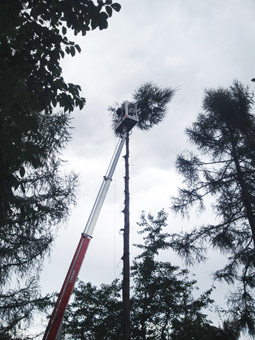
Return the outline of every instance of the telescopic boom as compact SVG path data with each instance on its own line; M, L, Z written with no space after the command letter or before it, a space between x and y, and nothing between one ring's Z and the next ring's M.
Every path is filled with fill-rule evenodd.
M113 174L115 169L125 142L125 138L121 137L115 151L106 174L103 179L103 180L91 212L86 225L82 234L66 277L54 309L48 324L48 326L44 335L43 340L56 340L60 339L61 333L61 326L64 314L73 289L89 244L101 209L111 182Z
M110 185L117 164L126 139L125 136L137 122L137 118L132 113L132 116L128 115L129 105L134 111L133 104L125 101L122 107L122 113L119 124L117 125L116 130L121 136L115 150L109 166L100 188L86 225L82 234L67 274L60 292L54 309L44 335L43 340L60 340L63 317L75 284L77 278L91 238L100 212Z

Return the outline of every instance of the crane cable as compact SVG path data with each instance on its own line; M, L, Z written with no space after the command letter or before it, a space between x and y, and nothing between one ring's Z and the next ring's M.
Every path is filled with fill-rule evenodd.
M116 177L116 172L115 170L114 177L114 212L113 210L114 215L114 219L113 224L114 224L113 231L113 240L114 244L113 248L113 278L115 281L116 275L116 200L117 196L116 194L117 188ZM117 137L115 133L115 149L116 147L117 141Z

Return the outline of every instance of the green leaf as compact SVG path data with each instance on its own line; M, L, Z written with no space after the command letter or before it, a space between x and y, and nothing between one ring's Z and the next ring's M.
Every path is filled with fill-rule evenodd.
M20 184L20 187L23 193L24 195L25 193L25 188L23 184Z
M91 26L92 30L96 29L99 25L98 20L97 20L93 18L91 21Z
M106 8L105 8L108 15L110 18L112 15L112 8L110 6L106 6Z
M82 102L80 102L79 105L79 109L82 110L84 106Z
M77 44L74 46L79 53L81 53L81 49L79 45Z
M75 49L72 45L70 48L71 55L74 56L75 54Z
M24 177L25 173L25 171L24 167L21 167L19 171L21 177Z
M99 28L100 30L105 29L108 27L108 23L107 21L108 17L106 13L105 12L101 12L103 13L100 13L99 20Z
M121 5L119 3L115 3L110 6L116 11L119 12L121 8Z
M62 28L62 34L66 35L65 34L67 33L67 29L64 25Z
M36 169L40 167L42 165L39 159L34 157L32 157L31 162L34 168Z

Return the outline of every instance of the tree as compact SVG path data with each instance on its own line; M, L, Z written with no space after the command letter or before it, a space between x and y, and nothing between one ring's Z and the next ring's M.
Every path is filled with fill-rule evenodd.
M235 320L225 320L223 323L222 327L217 330L216 336L216 340L235 340L239 339L240 335L240 328Z
M119 282L116 280L109 285L103 284L98 288L90 283L86 284L80 281L77 288L74 289L74 302L69 305L65 314L63 334L65 334L65 338L81 340L86 339L100 339L119 340L121 332L121 309L120 292L121 288Z
M175 90L169 87L167 88L162 88L152 82L146 82L133 92L131 104L136 104L137 108L137 116L138 120L137 124L138 128L144 131L150 130L154 125L156 125L163 120L166 114L167 105L172 99L175 93ZM114 131L119 120L119 118L116 114L117 109L121 106L118 103L113 106L109 107L109 111L111 112L112 116L112 123Z
M138 88L133 94L133 102L137 104L138 123L137 124L138 128L145 131L149 130L163 120L166 114L167 105L172 99L175 93L175 90L171 88L161 88L155 84L151 82L147 82Z
M196 335L195 340L216 340L215 334L219 330L211 325L201 310L206 307L212 302L210 298L210 289L195 300L191 295L195 287L195 280L189 281L187 271L172 265L168 262L158 261L156 259L160 252L169 248L170 235L161 231L166 225L167 214L161 210L156 218L149 214L147 218L143 213L139 225L144 236L142 244L136 245L143 251L134 261L131 272L133 280L131 303L131 318L132 322L131 333L131 338L135 340L148 339L180 339L189 340L193 338L189 335ZM67 339L91 339L95 340L104 339L120 339L123 333L121 322L122 307L120 297L121 286L117 280L109 285L101 285L100 289L89 284L80 283L78 287L74 292L74 302L69 306L64 323L64 331ZM212 334L211 339L208 334Z
M137 116L138 120L137 125L141 130L149 130L163 119L166 113L166 107L173 97L175 91L170 88L161 88L151 82L147 82L140 87L133 93L133 104L136 104L137 110ZM126 340L130 339L130 246L129 242L130 236L130 201L129 182L130 178L129 173L129 132L124 132L126 139L126 153L124 157L125 161L124 192L125 196L124 203L124 211L123 254L123 287L122 291L123 301L123 339ZM113 114L113 125L114 129L119 121L119 117L116 113L116 108L110 107L109 109Z
M9 202L17 185L14 173L18 171L23 173L27 165L37 168L40 161L36 148L31 148L25 155L23 141L25 135L30 131L37 133L39 128L38 113L44 112L45 114L52 113L55 106L70 112L76 107L82 108L86 100L80 96L80 86L65 82L62 76L62 70L60 64L61 59L67 54L74 56L76 51L80 52L80 46L67 38L67 28L77 34L81 32L84 36L88 30L97 28L102 29L107 28L107 20L112 14L113 9L119 11L121 6L116 3L112 5L110 0L105 3L100 0L97 6L90 0L76 1L14 0L16 1L2 1L0 5L0 43L1 47L0 64L0 90L1 94L0 105L0 161L1 165L0 182L1 201L5 206L4 210L8 208Z
M147 217L142 213L141 222L137 224L142 228L139 233L143 235L143 243L137 246L142 250L141 254L136 257L132 269L132 275L134 279L134 293L132 301L133 334L132 339L191 339L194 334L194 339L204 339L208 339L208 331L211 327L205 315L201 310L213 302L210 298L211 289L201 295L198 299L194 299L192 293L195 288L196 280L189 280L187 270L182 270L168 262L163 262L156 259L158 255L164 251L169 249L169 244L170 234L163 232L163 228L167 226L167 215L163 210L158 213L155 219L150 213ZM204 338L201 335L205 334Z
M119 11L120 5L109 0L94 2L90 0L73 1L25 0L4 1L0 2L0 44L1 48L0 61L0 189L0 327L2 333L13 329L23 320L29 320L34 309L42 307L43 303L39 295L38 275L44 255L49 252L53 239L53 228L67 217L70 204L74 202L74 190L76 183L76 176L72 174L66 176L62 174L61 166L62 162L59 155L69 138L69 115L76 107L83 108L86 100L80 96L81 86L64 82L60 60L67 54L74 56L76 51L80 52L80 47L68 38L68 31L85 35L90 30L107 28L109 18L114 10ZM53 113L55 106L65 112L59 114Z
M255 204L254 195L255 157L254 144L255 122L253 112L253 96L247 87L236 81L227 89L222 88L206 90L203 105L204 112L198 115L197 120L185 131L190 140L200 151L201 157L190 152L179 155L176 164L178 170L184 178L184 187L180 189L178 197L174 198L172 207L174 211L184 216L188 215L190 208L197 205L201 211L205 208L205 198L210 197L214 199L213 207L217 218L215 223L202 226L189 232L173 236L172 247L189 262L205 260L206 251L211 246L227 256L228 262L224 267L215 272L215 279L224 280L228 283L236 283L238 287L237 291L230 295L228 302L234 315L238 318L240 327L248 327L251 334L255 334L254 320L255 322L254 295L253 291L255 284L254 258L255 230Z
M0 314L1 318L0 327L4 332L14 329L23 320L29 320L34 309L40 309L43 305L43 299L39 296L38 277L44 257L49 251L54 238L54 227L68 216L70 204L75 202L74 188L77 182L76 174L62 175L62 162L59 155L61 151L70 138L69 130L69 116L63 113L47 115L38 113L37 118L40 127L37 132L29 131L23 136L22 140L24 159L30 158L33 163L33 154L36 153L37 157L36 169L33 165L26 164L26 169L17 171L12 174L15 179L15 187L7 202L1 199L0 236Z
M1 134L0 147L1 176L0 189L6 205L12 192L16 185L14 171L24 171L24 164L28 164L36 168L38 162L37 153L33 149L33 158L24 158L22 138L29 131L38 132L39 124L37 118L39 112L52 113L55 106L70 112L76 107L82 109L86 100L80 96L81 86L65 82L62 75L61 60L66 54L75 55L76 51L80 52L80 47L66 37L68 28L76 34L81 32L84 36L88 30L97 28L102 29L107 27L107 20L112 14L112 10L120 11L120 5L116 3L112 4L109 0L105 2L101 1L96 5L90 0L75 1L21 0L13 1L1 1L0 8L0 43L1 47L0 64L0 130Z
M24 115L27 110L34 112L40 112L44 110L50 113L57 104L63 109L71 111L78 106L83 107L85 99L80 97L80 86L64 82L60 60L67 54L74 56L76 51L80 52L81 48L67 37L68 29L76 35L81 32L83 36L89 31L97 28L101 30L107 28L108 24L107 20L112 14L113 10L119 11L121 6L117 3L112 4L112 0L98 1L97 5L91 0L72 1L24 0L4 1L0 5L1 24L0 28L1 56L1 89L2 99L1 108L14 110L16 103L16 111L21 111Z

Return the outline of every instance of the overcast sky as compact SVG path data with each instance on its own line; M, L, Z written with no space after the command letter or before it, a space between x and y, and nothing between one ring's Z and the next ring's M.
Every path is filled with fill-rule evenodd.
M175 194L181 181L175 170L175 160L178 153L190 147L183 130L193 122L200 111L205 88L227 87L235 79L252 86L250 79L255 76L254 62L255 58L254 36L255 28L255 0L119 0L123 8L110 19L108 29L103 31L93 31L86 36L74 38L82 48L82 53L72 58L67 56L63 62L65 81L80 84L87 103L84 109L73 113L73 138L64 153L64 157L68 162L65 169L78 172L80 183L77 194L77 204L65 226L59 229L50 259L46 260L41 282L43 293L60 290L69 265L115 147L116 141L111 128L111 119L107 109L109 105L131 99L133 91L146 81L152 81L163 87L171 87L178 90L168 107L166 118L149 132L142 132L134 128L130 139L131 211L131 243L136 242L137 223L142 210L155 214L163 207L169 214L169 232L190 230L192 226L201 224L204 218L206 222L213 221L213 216L208 214L202 217L195 213L190 221L177 219L170 211L170 197ZM121 158L119 163L84 262L79 278L97 285L110 282L116 277L121 278L122 262L122 237L119 231L123 226L123 186L124 162ZM211 281L210 272L219 265L221 260L216 256L210 258L207 264L190 270L196 272L198 283L202 290L210 289ZM217 290L218 303L222 302L222 297L227 291L223 285L218 285ZM181 261L171 252L167 260L181 265ZM210 316L217 324L218 320L211 312Z

